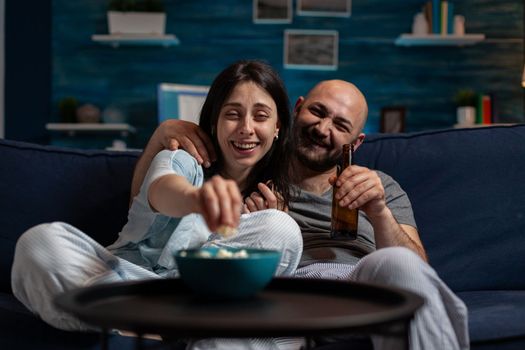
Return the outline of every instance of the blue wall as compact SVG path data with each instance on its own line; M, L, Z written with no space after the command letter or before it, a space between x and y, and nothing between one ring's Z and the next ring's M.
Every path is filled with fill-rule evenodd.
M208 85L219 71L232 61L243 58L258 58L266 60L279 70L288 88L292 103L316 82L323 79L338 78L353 81L366 94L370 107L369 132L377 131L380 107L390 105L402 105L408 108L407 130L411 131L451 127L455 121L454 94L462 87L495 94L499 122L524 122L524 90L520 84L524 61L523 42L523 2L516 0L459 0L455 2L456 13L465 15L467 33L484 33L489 40L470 47L399 47L392 44L398 35L410 31L412 18L425 1L353 0L351 18L301 17L294 14L292 24L252 24L252 0L164 0L168 18L167 33L176 34L182 44L171 47L121 47L116 49L91 42L91 34L107 34L106 11L108 0L52 0L52 120L58 120L56 109L58 101L65 96L74 96L83 102L93 103L101 108L113 105L125 111L129 122L140 130L135 146L142 146L156 125L156 86L162 82ZM288 28L305 29L334 29L340 31L339 68L335 71L284 70L282 60L283 30Z

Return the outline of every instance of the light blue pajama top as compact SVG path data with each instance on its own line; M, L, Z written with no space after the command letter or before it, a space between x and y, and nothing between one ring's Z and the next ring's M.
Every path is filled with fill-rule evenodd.
M161 274L167 270L173 269L175 265L173 254L178 250L201 246L211 234L201 215L197 214L191 214L181 218L176 218L163 215L153 210L148 201L148 191L151 184L157 179L168 174L175 174L183 176L193 185L200 187L204 181L203 169L191 155L182 150L171 151L165 150L156 155L149 168L138 195L134 198L128 214L128 221L120 233L116 242L107 247L113 254L152 271Z

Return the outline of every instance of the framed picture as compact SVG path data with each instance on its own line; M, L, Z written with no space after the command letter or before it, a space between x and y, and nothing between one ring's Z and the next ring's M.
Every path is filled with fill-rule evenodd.
M253 0L253 22L256 23L261 24L292 23L292 0Z
M338 31L330 30L301 30L289 29L284 31L284 49L283 47L284 57L283 61L285 68L294 69L327 70L336 70L338 66L338 48L339 42Z
M350 17L351 13L351 0L297 0L297 14L303 16L315 16L338 17Z
M158 94L157 98L158 110L158 123L160 123L167 119L178 119L190 121L198 124L200 117L200 112L207 95L209 88L208 86L178 84L170 83L161 83L158 87Z
M405 107L381 107L380 130L381 133L401 133L405 131L405 114L406 110Z

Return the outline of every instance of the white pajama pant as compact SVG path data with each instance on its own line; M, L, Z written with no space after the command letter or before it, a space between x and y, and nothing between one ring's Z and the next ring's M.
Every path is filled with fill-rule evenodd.
M410 325L409 334L409 349L414 350L442 350L469 349L468 319L466 306L445 284L438 276L435 270L409 249L401 247L391 247L378 250L362 258L356 266L333 263L317 263L297 269L295 276L303 278L335 279L380 284L406 289L424 297L425 303L416 313ZM265 339L246 341L233 339L221 340L212 339L199 341L197 344L199 349L209 349L214 348L233 349L299 349L300 344L296 338L290 338L288 343L282 338L270 343ZM375 350L391 350L404 349L404 341L396 337L373 335L372 340ZM352 338L352 336L334 335L333 339L344 341Z
M12 272L12 287L14 295L27 307L52 326L67 330L95 330L75 318L55 308L52 298L61 293L78 287L101 283L156 278L160 277L154 273L115 256L88 236L68 224L54 223L36 226L22 235L17 244ZM296 270L296 277L338 279L385 284L407 289L417 293L425 298L425 304L416 314L410 326L410 349L469 349L466 307L439 278L434 270L414 253L405 248L394 247L381 249L366 256L355 266L324 263L314 264ZM257 240L251 245L273 249L282 249L285 253L278 272L282 275L289 275L297 266L303 246L298 228L288 221L293 219L283 215L277 215L279 220L273 220L273 212L268 219L251 221L245 237L242 233L237 239L243 241L242 245L250 245L250 241ZM300 338L281 339L202 339L191 344L194 349L298 349L301 343ZM398 341L387 337L373 336L374 349L399 349ZM226 240L220 243L224 245L239 246L232 238L230 244Z
M401 247L391 247L378 250L364 257L355 266L341 264L319 263L300 268L296 272L295 277L332 279L365 282L397 287L414 292L425 299L425 303L416 313L410 325L409 334L409 348L413 350L419 349L426 350L442 350L469 349L468 316L466 306L446 285L439 277L435 270L409 249ZM398 338L379 336L371 336L375 349L401 349L402 345Z
M64 292L75 288L97 284L133 280L162 278L155 273L116 256L87 235L69 224L59 222L37 225L25 232L17 241L11 275L11 282L13 293L26 307L49 324L57 328L67 330L97 330L56 308L53 302L54 297ZM207 242L205 246L253 247L279 250L283 254L275 275L292 275L298 265L302 249L302 238L299 227L291 217L281 211L273 210L265 210L241 216L238 234L230 238Z

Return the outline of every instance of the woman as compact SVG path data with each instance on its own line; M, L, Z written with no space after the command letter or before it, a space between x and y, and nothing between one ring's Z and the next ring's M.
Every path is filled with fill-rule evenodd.
M228 67L214 80L202 109L200 125L220 151L218 160L213 168L204 172L195 159L184 151L163 151L156 156L149 169L138 195L134 199L128 215L128 220L115 243L105 248L77 229L65 223L40 224L24 233L17 243L12 273L12 288L15 296L31 310L55 327L68 330L86 329L86 325L54 308L52 300L57 294L76 287L117 281L177 276L173 254L180 249L204 246L253 247L282 250L283 255L276 274L292 274L298 264L302 248L302 238L297 224L285 213L274 209L241 215L242 198L255 190L258 183L271 181L284 200L288 199L288 176L285 170L286 150L290 124L287 95L279 77L268 65L255 61L240 61ZM227 238L215 232L222 227L238 228L238 233Z

